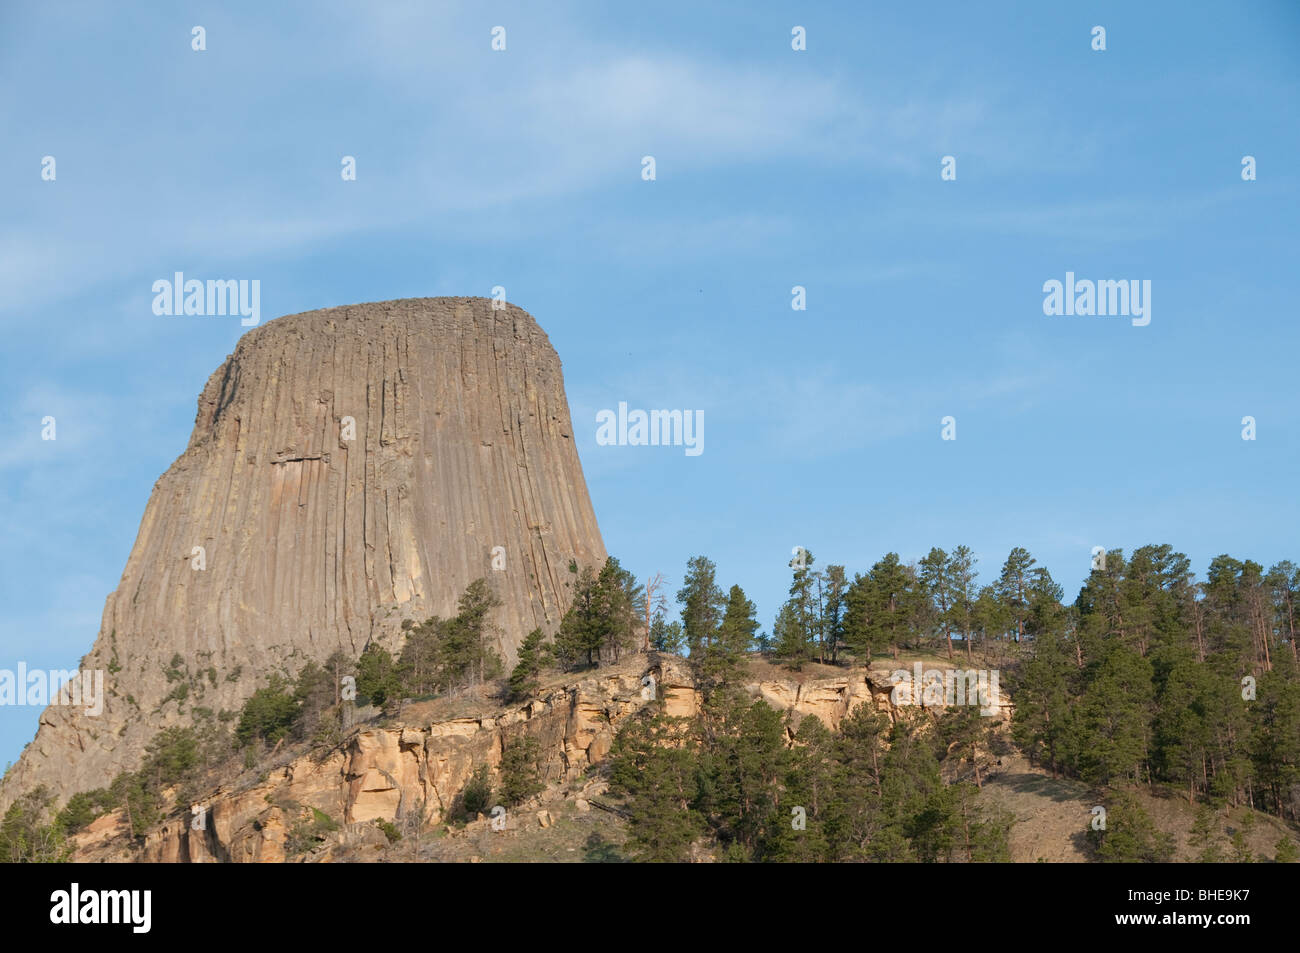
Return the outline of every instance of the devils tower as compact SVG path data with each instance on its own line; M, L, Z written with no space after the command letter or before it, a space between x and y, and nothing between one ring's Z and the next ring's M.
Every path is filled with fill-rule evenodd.
M503 604L495 613L501 653L509 663L523 637L536 626L553 632L568 603L569 564L599 565L606 555L578 459L558 355L535 320L520 308L477 298L425 298L352 305L282 317L248 332L203 388L189 446L155 484L119 585L107 599L97 640L80 668L105 670L106 703L99 718L64 705L46 708L37 735L5 779L0 806L41 783L60 801L137 767L152 736L165 726L188 723L190 706L234 712L271 673L288 672L339 649L356 658L371 640L395 648L402 619L453 614L459 594L476 578L487 577Z

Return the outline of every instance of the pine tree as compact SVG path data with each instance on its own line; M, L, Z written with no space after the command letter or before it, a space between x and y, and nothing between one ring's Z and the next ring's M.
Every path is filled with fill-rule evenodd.
M1189 845L1197 851L1197 863L1223 863L1223 855L1217 844L1218 832L1217 816L1209 807L1202 806L1198 811L1189 836Z
M1134 650L1115 642L1110 644L1108 653L1090 671L1083 698L1077 707L1076 730L1072 739L1081 777L1087 782L1107 785L1120 780L1149 781L1148 757L1154 695L1151 664Z
M972 550L964 545L959 545L953 549L946 572L946 577L950 586L949 607L951 629L961 634L965 644L968 661L973 657L972 650L973 636L975 629L975 604L979 592L977 584L978 574L974 567L977 561Z
M242 708L240 718L234 733L236 747L244 747L259 738L273 744L290 735L298 716L298 703L295 699L286 680L278 674L271 674L266 686L256 690Z
M752 647L755 635L760 626L755 616L756 608L738 585L733 585L729 591L727 603L714 645L705 654L712 674L735 669L744 659L746 654Z
M617 559L611 556L607 560L597 578L595 595L597 628L600 632L596 639L598 652L608 655L615 661L637 643L636 632L639 621L644 613L644 588L638 585L632 573L622 568Z
M838 664L839 649L844 640L844 628L843 621L845 596L848 586L844 565L828 565L825 575L826 591L821 629L829 654L829 662L833 665Z
M1212 676L1205 664L1197 661L1190 647L1163 652L1162 667L1167 667L1163 678L1154 722L1155 744L1160 775L1174 782L1187 785L1188 802L1193 804L1197 795L1207 789L1206 767L1212 746L1213 730L1205 701L1212 690Z
M680 654L685 644L681 623L677 621L669 623L662 609L657 609L653 615L650 630L650 645L654 650L670 654Z
M499 793L506 806L515 807L545 788L540 776L540 750L537 738L529 735L504 744L499 771L500 778Z
M644 710L626 721L615 737L610 756L610 792L625 799L629 815L628 851L636 859L653 862L682 862L689 859L691 846L704 832L701 816L691 808L697 797L696 773L699 744L687 724Z
M1055 779L1063 768L1073 767L1068 760L1072 730L1073 683L1077 676L1077 671L1064 634L1056 629L1037 634L1031 656L1020 664L1014 688L1013 738L1033 762L1046 763Z
M779 610L773 624L773 654L792 668L798 671L808 660L809 656L806 632L802 625L796 607L788 601Z
M853 581L847 588L844 599L843 639L846 645L853 653L858 663L869 665L874 647L874 598L869 577L856 572ZM774 636L780 637L774 629Z
M1297 653L1297 640L1300 636L1297 626L1300 621L1300 568L1287 559L1271 567L1265 580L1271 591L1274 615L1274 628L1279 644L1288 645L1293 663L1299 661Z
M867 576L856 575L845 596L846 608L844 626L846 642L861 662L867 663L874 648L889 645L896 660L899 647L908 641L910 626L916 615L915 608L918 592L913 576L894 553L889 553L874 565Z
M609 556L597 575L587 566L578 574L574 589L574 599L562 620L555 639L555 657L562 667L571 669L579 665L594 666L600 663L604 655L615 661L636 643L637 627L644 611L644 592L630 572L623 569L616 558Z
M1006 608L1011 620L1015 625L1015 641L1020 642L1024 637L1029 605L1029 593L1031 586L1030 572L1036 562L1026 549L1016 546L1011 551L1002 569L995 591L999 601Z
M800 721L786 765L786 774L777 791L777 801L771 827L761 846L759 859L771 862L815 862L829 859L831 851L826 835L826 817L835 798L835 738L816 716L806 715Z
M838 862L871 860L873 845L880 840L880 833L885 821L882 804L884 795L882 769L889 721L869 704L856 706L842 721L839 733L834 742L833 788L824 805L819 804L818 817L824 817L825 838L830 850L829 860Z
M732 844L731 859L756 859L761 856L764 843L786 819L778 817L779 798L778 785L787 775L790 754L785 745L784 716L760 700L752 704L740 705L732 716L734 730L719 735L715 747L702 758L702 772L708 779L705 785L707 795L698 806L706 817L716 818L714 829L724 848Z
M474 820L477 815L486 812L492 804L493 791L491 786L490 771L488 765L480 765L475 768L458 797L460 815L467 820Z
M444 670L446 666L443 654L447 622L437 617L433 617L418 625L411 624L411 620L406 620L403 625L406 636L399 658L404 690L411 697L434 693L448 688Z
M684 636L691 655L711 645L721 623L726 598L716 582L716 568L713 562L702 555L690 558L683 587L677 592L676 601L682 605L681 613Z
M447 653L447 663L454 672L479 683L496 677L503 664L493 647L496 631L489 620L491 611L503 605L484 577L470 583L458 602L458 613L454 620L457 639L452 643L454 648Z
M1294 863L1300 860L1300 849L1293 838L1284 835L1280 836L1275 846L1275 863Z
M299 739L312 737L327 722L328 712L335 707L335 695L332 677L327 670L320 667L314 662L308 662L300 671L294 687L293 697L296 708L293 730L294 736ZM337 711L334 715L334 727L338 726Z
M537 692L539 684L539 675L543 663L544 635L540 628L535 628L523 641L518 650L518 660L509 678L509 696L512 701L530 697Z
M1011 623L1010 611L998 596L995 586L989 585L980 589L972 609L973 634L978 635L981 647L981 652L986 664L989 660L990 641L1001 639Z
M945 551L937 547L932 549L919 563L919 580L931 608L933 620L941 634L945 637L947 656L950 660L953 656L952 621L950 602L953 586L948 574L951 563L951 559Z
M359 697L374 705L382 706L399 699L402 693L400 673L392 655L376 642L371 642L363 652L357 664L357 690Z
M573 601L563 617L555 638L555 658L562 668L570 670L582 664L594 666L603 641L602 624L598 616L601 609L596 577L590 567L584 567L578 575L574 587Z
M1250 747L1262 796L1260 801L1276 814L1295 820L1297 804L1300 800L1300 666L1283 655L1274 670L1261 676L1258 683L1258 696L1251 709L1254 718Z
M1106 806L1106 825L1104 830L1089 830L1088 835L1101 861L1112 863L1165 863L1172 859L1175 846L1171 835L1154 832L1151 819L1131 792L1120 790L1112 793Z

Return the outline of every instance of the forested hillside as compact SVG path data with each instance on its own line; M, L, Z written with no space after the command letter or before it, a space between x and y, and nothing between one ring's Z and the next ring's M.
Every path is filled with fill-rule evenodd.
M1192 856L1199 860L1293 859L1300 798L1300 680L1294 631L1300 572L1288 561L1270 568L1220 555L1198 581L1186 557L1163 545L1099 554L1079 595L1069 604L1048 571L1018 547L984 586L972 550L961 546L906 565L893 552L852 577L843 565L818 569L813 555L800 549L792 561L789 594L766 633L741 586L723 589L710 559L693 557L672 602L661 574L642 585L611 556L601 567L569 566L573 602L553 635L535 629L523 641L508 677L496 648L496 595L486 578L468 586L453 617L408 621L396 652L373 642L355 661L338 652L295 673L272 673L238 713L192 707L190 727L166 729L153 740L145 767L57 807L41 791L14 803L0 828L0 854L12 860L66 860L69 837L108 812L120 813L124 835L142 843L148 830L236 775L284 763L288 752L337 752L364 718L388 726L411 701L470 699L525 707L557 679L626 666L630 656L678 656L689 673L690 706L671 705L663 687L646 678L641 703L615 724L611 750L584 770L606 783L626 824L626 842L601 852L635 860L832 861L991 861L1011 859L1007 837L1016 818L984 790L1005 759L1024 761L1104 809L1105 818L1067 815L1048 838L1085 838L1086 855L1098 860L1150 861ZM891 696L889 704L850 704L836 723L769 704L755 689L755 666L825 674L853 669ZM526 722L504 744L500 763L478 762L442 823L467 825L497 797L514 806L544 791L537 741ZM930 673L981 673L1011 699L1011 718L982 694L957 701L889 690L885 683L918 663ZM1198 814L1182 826L1182 848L1146 814L1153 797L1185 801ZM306 852L341 821L317 810L293 843ZM1256 811L1278 821L1262 853L1245 842ZM183 686L204 676L176 657L170 674ZM1218 828L1230 816L1240 817L1228 850Z

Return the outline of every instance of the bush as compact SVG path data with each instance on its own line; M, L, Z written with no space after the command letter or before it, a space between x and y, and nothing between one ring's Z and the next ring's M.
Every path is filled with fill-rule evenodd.
M476 768L460 794L461 810L467 820L472 820L479 814L489 810L492 797L489 769L485 764Z
M323 812L313 807L310 811L310 816L302 819L290 830L286 842L286 852L291 856L306 853L323 843L328 833L339 830L339 824Z
M536 738L530 736L519 739L505 746L500 767L501 783L500 795L506 805L514 807L545 788L540 778L539 746Z
M366 702L378 706L400 698L402 693L400 674L392 655L376 643L371 643L365 650L357 663L356 682L359 703Z
M1294 840L1284 834L1280 837L1275 846L1275 862L1280 863L1293 863L1300 859L1300 853Z
M73 795L56 817L55 822L66 834L73 834L82 830L112 807L107 789L101 789L89 792L83 792Z
M1104 831L1088 830L1088 836L1102 862L1139 863L1166 863L1173 859L1174 845L1171 835L1154 831L1151 819L1131 792L1121 790L1113 792L1107 805L1106 827Z
M15 800L6 812L0 826L0 862L13 863L63 863L69 859L71 848L67 845L62 827L58 823L48 824L43 823L52 799L44 787L40 787Z
M273 675L267 687L257 689L244 705L239 722L235 730L235 743L238 748L246 747L256 738L261 738L270 743L275 743L288 734L292 729L298 713L298 703L288 690L285 681L277 675Z

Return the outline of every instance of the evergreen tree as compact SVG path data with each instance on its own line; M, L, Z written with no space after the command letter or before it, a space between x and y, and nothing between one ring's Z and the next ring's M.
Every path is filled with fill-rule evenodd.
M509 678L509 699L518 700L530 697L537 692L539 685L539 675L543 663L544 635L540 628L535 628L523 641L518 650L518 661Z
M996 596L1007 612L1015 627L1014 639L1018 642L1023 639L1030 601L1029 596L1031 585L1031 570L1036 562L1026 549L1015 547L1011 551L1003 567L995 589Z
M952 621L951 602L953 587L949 574L951 559L944 550L935 547L919 562L919 580L930 606L934 622L946 641L947 656L950 660L953 656Z
M684 636L691 655L711 645L721 623L726 598L716 582L716 568L713 562L702 555L690 558L683 587L677 592L676 601L682 605L681 613Z
M1103 831L1089 830L1088 835L1101 861L1112 863L1166 863L1172 859L1175 845L1170 835L1154 831L1151 819L1130 791L1114 791L1106 804L1106 826Z
M458 614L447 625L440 654L450 682L455 685L464 681L471 685L499 676L502 666L501 660L494 648L496 630L489 620L491 612L503 605L484 577L470 583L458 601Z
M682 862L689 859L691 846L705 832L700 815L690 809L697 796L696 769L699 746L688 725L644 710L628 719L617 735L611 750L610 791L626 799L629 815L629 835L627 847L635 859L654 862Z
M1189 836L1189 844L1197 853L1197 863L1220 863L1225 859L1217 844L1218 834L1217 816L1208 806L1202 806L1198 811Z
M797 635L790 633L784 637L791 642L797 640L802 647L798 657L806 657L814 651L821 652L820 626L821 619L816 597L817 576L812 569L816 559L811 552L804 551L802 560L793 565L793 576L789 592L787 619L797 628Z
M480 765L475 768L458 797L459 814L466 820L473 820L480 814L487 812L492 805L493 790L491 786L490 771L487 765Z
M615 660L634 644L636 627L643 611L644 593L630 572L622 569L615 557L609 557L599 573L594 575L589 568L582 569L575 586L575 598L562 620L555 641L555 656L563 667L571 669L581 663L589 667L599 664L603 654Z
M1278 863L1294 863L1300 860L1300 848L1292 838L1284 834L1280 836L1275 846L1275 854L1274 861Z
M715 819L714 832L731 859L753 860L761 857L764 844L787 819L779 817L778 783L785 779L789 766L789 754L785 744L784 716L760 700L737 711L733 731L720 734L713 750L706 752L702 770L707 778L703 795L696 806L704 815Z
M869 578L855 572L853 582L847 587L844 599L843 637L846 645L854 654L859 664L869 665L874 647L873 641L875 630L873 626L874 601ZM774 635L779 643L779 636L774 627Z
M1136 782L1149 780L1148 758L1154 693L1151 664L1135 651L1118 643L1112 643L1106 656L1089 670L1083 698L1078 706L1073 739L1081 778L1088 782L1106 785L1126 779Z
M65 832L60 823L47 823L46 818L52 799L45 787L41 786L22 795L9 806L0 825L0 863L63 863L70 859L71 845L67 843Z
M945 575L950 587L949 604L950 630L960 633L965 644L968 660L972 659L972 646L975 627L975 605L979 592L977 584L978 574L974 567L977 561L972 550L963 544L953 549Z
M411 697L436 693L448 688L447 659L444 652L444 647L448 640L450 622L435 616L418 625L411 624L411 619L403 622L406 638L399 659L404 692Z
M773 654L793 669L799 670L809 658L809 649L804 629L795 606L791 602L783 604L773 623Z
M506 806L515 807L545 788L540 776L540 750L537 738L529 735L504 745L499 771L500 777L500 795Z
M770 830L764 839L759 859L771 862L817 862L829 857L831 849L827 840L825 819L836 796L835 781L835 737L815 715L802 717L794 737L795 744L787 758L786 775L777 790L777 801Z
M730 590L723 618L712 645L702 650L697 662L697 672L710 687L716 682L733 677L753 643L755 635L760 626L755 616L756 608L738 585L733 585Z
M300 671L294 687L293 698L296 711L293 726L293 736L299 740L315 736L318 731L332 723L335 728L338 724L337 712L331 723L330 712L335 709L335 691L332 677L328 670L310 661Z
M1073 685L1078 671L1063 633L1054 630L1038 633L1031 656L1020 664L1014 687L1013 737L1032 762L1046 763L1055 778L1063 768L1072 767L1068 759L1071 746L1074 692Z
M867 576L856 575L845 596L846 609L844 622L845 640L861 662L868 663L873 649L887 645L897 660L899 647L908 641L911 626L917 616L916 607L921 596L912 574L895 553L889 553L874 565Z
M825 575L826 591L821 629L829 654L829 662L833 665L838 664L839 649L844 640L844 602L848 584L844 565L828 565Z
M617 661L621 654L635 645L637 627L644 612L644 591L629 571L622 569L617 558L608 557L597 579L595 598L599 633L597 640L599 650Z
M378 706L383 706L399 699L403 693L399 668L395 662L392 655L376 642L371 642L363 652L357 664L357 690L359 699Z
M680 654L685 644L681 622L675 621L668 623L663 609L657 609L653 615L650 630L650 644L654 650L670 654Z
M591 666L595 664L603 639L602 625L598 615L601 609L596 577L590 567L584 567L578 575L574 588L574 599L561 621L555 640L555 658L562 668L570 670L581 664Z
M1001 638L1011 624L1010 610L999 597L996 587L992 585L980 588L972 610L973 636L977 636L980 642L982 656L987 664L989 658L990 641Z
M273 674L265 687L257 689L244 705L235 732L236 747L244 747L259 738L273 744L287 736L293 728L299 713L299 706L287 683L281 676Z

